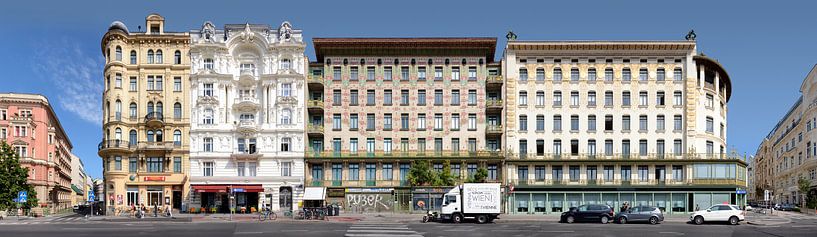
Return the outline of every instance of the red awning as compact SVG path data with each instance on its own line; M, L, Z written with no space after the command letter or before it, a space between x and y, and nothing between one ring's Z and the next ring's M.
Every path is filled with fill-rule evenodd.
M195 190L195 192L218 192L227 193L227 188L231 187L234 192L263 192L263 187L260 185L191 185L191 188Z

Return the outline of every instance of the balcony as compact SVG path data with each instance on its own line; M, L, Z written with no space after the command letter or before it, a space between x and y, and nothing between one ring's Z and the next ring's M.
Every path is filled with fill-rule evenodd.
M371 158L388 159L399 159L403 158L420 159L435 159L458 158L471 158L492 159L503 160L503 152L483 151L477 151L473 152L465 151L461 151L457 152L453 151L390 151L392 152L380 151L371 152L361 151L354 152L348 151L312 151L304 153L307 158L322 159L367 159Z
M143 151L168 151L172 150L175 146L173 142L171 141L163 141L159 142L151 141L139 141L137 149Z
M308 124L307 128L307 132L308 136L323 136L324 132L324 126L319 124Z
M243 77L254 77L256 76L255 71L254 69L241 69L240 72L240 76Z
M486 79L486 84L489 86L500 86L504 83L504 79L502 75L488 75Z
M324 83L324 79L323 75L314 75L310 74L309 76L308 74L307 80L308 86L320 86L321 89L322 88ZM319 88L315 88L318 89L320 89Z
M237 132L246 134L248 133L250 134L255 133L259 131L258 125L255 120L242 120L236 123L236 128Z
M248 96L241 96L241 97L234 99L234 103L233 108L239 111L252 112L256 111L260 108L260 104L258 99L256 97Z
M98 154L102 154L106 152L125 152L129 151L134 148L135 148L135 144L131 144L127 141L126 140L122 140L116 139L118 140L104 140L98 144Z
M146 115L144 120L146 124L146 126L151 127L160 127L164 125L164 121L163 114L160 112L151 112Z
M230 157L235 160L256 160L262 156L256 149L255 147L250 147L252 148L242 151L237 151L231 154Z
M487 99L486 102L486 110L490 111L491 112L498 112L502 110L504 105L502 99L498 99L494 98L492 99Z
M308 100L307 103L307 107L310 112L318 113L322 113L322 112L324 108L324 102L321 100Z
M501 125L487 125L485 130L486 136L501 136L503 132L503 126Z

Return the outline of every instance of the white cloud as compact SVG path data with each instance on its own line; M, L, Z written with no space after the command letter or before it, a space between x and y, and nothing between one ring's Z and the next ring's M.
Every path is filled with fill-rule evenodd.
M54 96L48 98L52 103L56 103L86 121L100 126L102 120L101 97L104 87L102 73L103 62L97 57L86 55L76 40L65 38L59 40L46 41L39 44L32 60L33 71L52 85Z

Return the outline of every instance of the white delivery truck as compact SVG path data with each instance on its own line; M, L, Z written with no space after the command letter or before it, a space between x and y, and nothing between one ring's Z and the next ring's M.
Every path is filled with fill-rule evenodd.
M466 183L453 188L444 195L443 199L443 203L439 217L443 220L450 220L455 223L459 223L466 219L475 219L478 224L491 222L499 216L501 208L501 192L499 183Z

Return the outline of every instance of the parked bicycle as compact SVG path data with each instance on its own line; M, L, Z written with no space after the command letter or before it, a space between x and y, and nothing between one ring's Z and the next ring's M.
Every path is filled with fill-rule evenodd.
M259 221L264 221L268 219L271 220L276 220L278 215L269 208L264 208L264 210L260 211L259 214Z

